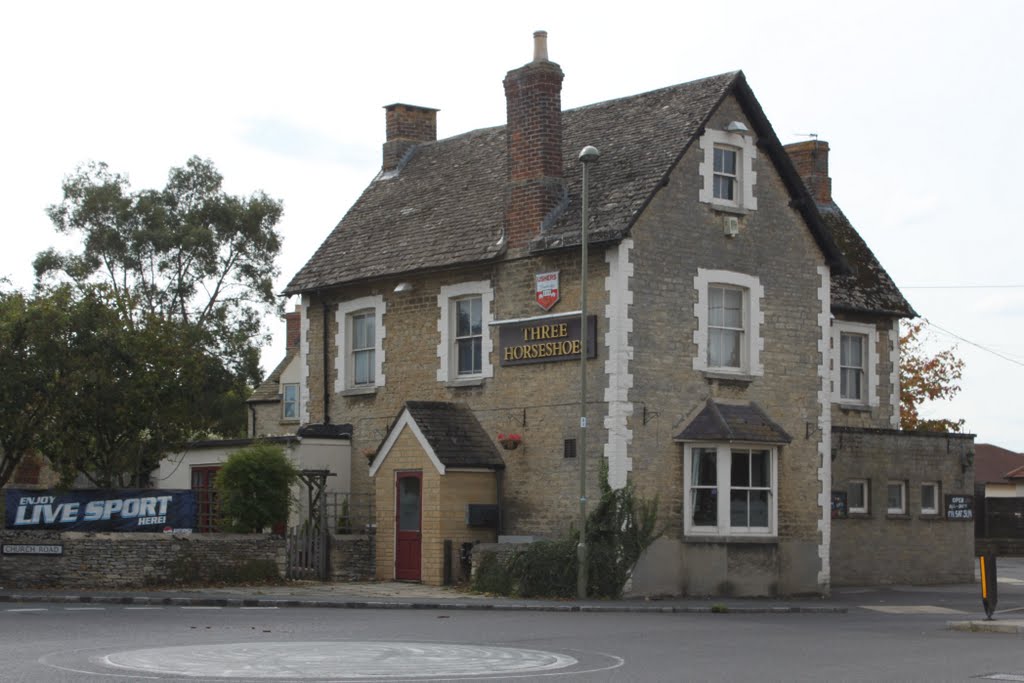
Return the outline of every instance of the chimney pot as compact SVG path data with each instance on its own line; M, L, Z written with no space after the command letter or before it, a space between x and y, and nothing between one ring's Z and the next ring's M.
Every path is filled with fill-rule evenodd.
M549 61L547 47L547 32L542 30L534 32L534 53L533 62Z
M507 110L507 124L506 128L508 181L506 200L505 225L509 248L523 247L538 234L545 219L559 204L564 193L561 112L561 88L564 75L560 67L548 59L545 30L534 32L534 61L508 72L504 81Z

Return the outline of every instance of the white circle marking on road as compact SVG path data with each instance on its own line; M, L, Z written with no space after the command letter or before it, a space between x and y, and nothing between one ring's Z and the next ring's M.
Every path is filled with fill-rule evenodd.
M568 655L538 650L481 645L402 642L272 642L194 645L134 650L109 654L95 661L107 666L149 673L196 677L265 679L328 678L333 680L376 678L432 678L481 676L490 677L555 671L576 665L578 660Z

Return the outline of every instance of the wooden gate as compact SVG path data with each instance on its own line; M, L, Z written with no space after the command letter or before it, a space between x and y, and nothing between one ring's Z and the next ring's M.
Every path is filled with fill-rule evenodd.
M326 505L325 492L326 478L333 474L326 470L302 470L299 474L299 479L308 488L308 518L300 525L289 530L286 539L286 576L290 579L314 579L324 581L329 580L329 557L330 543L329 526L326 519Z
M287 578L294 580L327 580L327 561L329 552L326 535L307 523L289 529L286 536L287 568Z

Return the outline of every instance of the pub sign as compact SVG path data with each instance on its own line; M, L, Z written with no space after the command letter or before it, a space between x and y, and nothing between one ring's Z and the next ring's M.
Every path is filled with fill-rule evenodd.
M500 365L505 366L572 360L579 360L581 348L580 319L579 315L552 317L543 316L535 319L520 320L502 324L499 331L499 351ZM597 316L591 315L587 317L588 329L587 358L596 358Z
M535 295L537 303L546 311L551 309L560 298L559 289L559 270L554 272L538 273L535 276Z

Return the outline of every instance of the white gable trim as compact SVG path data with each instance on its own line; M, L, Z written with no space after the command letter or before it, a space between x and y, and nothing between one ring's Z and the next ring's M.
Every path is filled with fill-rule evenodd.
M441 476L447 472L445 467L440 461L438 457L407 409L401 415L390 431L388 436L369 468L369 476L374 477L393 447L404 428L408 427Z

